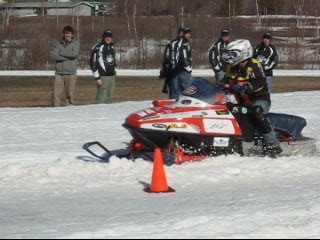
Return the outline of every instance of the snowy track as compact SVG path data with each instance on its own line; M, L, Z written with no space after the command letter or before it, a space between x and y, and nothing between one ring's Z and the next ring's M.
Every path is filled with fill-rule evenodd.
M82 143L97 139L114 150L124 148L130 139L129 134L121 126L123 120L129 113L149 106L151 102L129 102L105 106L89 106L54 109L0 109L0 139L0 238L111 238L145 238L149 237L164 238L176 237L183 238L264 238L311 238L320 237L320 156L300 156L275 160L264 158L244 158L232 156L209 159L203 162L169 167L168 172L169 184L178 192L167 195L150 195L143 192L144 185L150 182L152 164L139 159L134 163L124 159L113 158L109 164L96 162L81 150ZM309 124L305 131L305 135L316 138L318 150L320 146L320 92L275 94L273 111L305 116Z

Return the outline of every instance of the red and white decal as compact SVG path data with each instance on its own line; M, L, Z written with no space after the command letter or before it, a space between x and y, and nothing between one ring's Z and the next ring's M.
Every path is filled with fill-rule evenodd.
M197 88L193 86L190 87L186 89L185 89L183 93L187 95L193 95L197 93Z
M167 122L166 123L156 124L152 124L150 123L141 125L141 128L145 129L162 131L175 132L195 133L199 133L199 131L188 124L186 123L177 123L171 122L173 123Z

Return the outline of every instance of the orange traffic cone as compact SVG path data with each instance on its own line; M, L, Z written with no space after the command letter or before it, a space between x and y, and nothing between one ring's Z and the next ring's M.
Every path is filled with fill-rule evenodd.
M167 183L167 179L165 170L164 165L163 156L160 149L157 148L155 151L154 163L152 179L151 187L144 190L149 193L166 193L175 192L175 190L169 187Z

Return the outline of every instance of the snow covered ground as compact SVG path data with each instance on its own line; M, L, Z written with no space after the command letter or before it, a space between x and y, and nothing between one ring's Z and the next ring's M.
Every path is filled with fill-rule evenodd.
M198 163L167 167L168 180L171 187L175 188L176 192L171 194L150 195L143 191L144 186L149 182L153 164L140 160L133 162L123 159L113 158L110 163L98 163L81 150L82 144L89 141L98 140L113 149L123 149L130 140L130 136L121 126L124 118L131 112L150 106L151 102L129 102L114 105L72 107L57 109L34 108L28 109L0 109L0 139L0 238L7 238L250 238L320 238L320 155L274 159L262 158L244 158L233 156L214 158ZM318 148L320 148L320 92L301 92L273 95L273 111L305 116L309 124L305 131L305 135L316 138Z

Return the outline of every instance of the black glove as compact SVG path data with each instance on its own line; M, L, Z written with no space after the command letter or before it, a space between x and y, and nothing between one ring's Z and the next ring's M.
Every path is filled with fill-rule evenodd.
M167 74L167 72L166 71L162 69L160 72L159 79L163 79L166 78Z
M233 88L233 92L236 94L244 95L245 94L250 94L252 91L252 86L250 84L246 84L240 85L241 84L236 84Z

